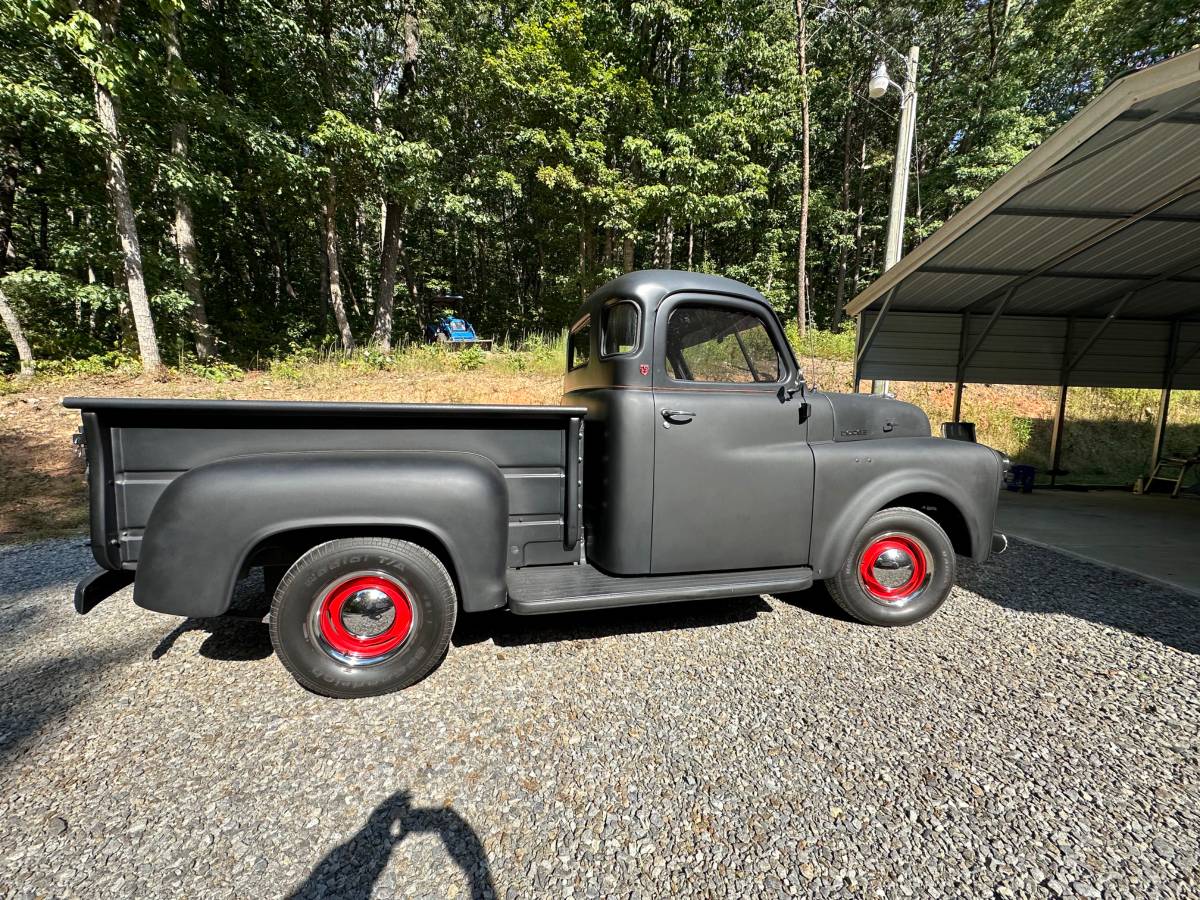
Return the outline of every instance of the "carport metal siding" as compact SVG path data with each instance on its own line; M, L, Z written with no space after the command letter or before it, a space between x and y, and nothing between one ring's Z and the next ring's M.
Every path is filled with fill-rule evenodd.
M1114 321L1088 346L1093 334L1103 325L1104 319L1077 318L1071 323L1069 340L1067 318L1038 316L1001 316L984 338L962 372L963 382L1056 385L1064 384L1064 371L1078 356L1078 362L1065 373L1071 386L1111 387L1112 372L1120 370L1124 387L1157 388L1163 386L1165 361L1170 353L1173 325L1167 321ZM971 315L917 312L891 312L861 366L861 378L946 382L958 381L964 323L968 327L965 343L969 346L984 334L989 314ZM1173 388L1200 389L1200 322L1179 324ZM875 312L863 313L861 333L869 332L879 315Z

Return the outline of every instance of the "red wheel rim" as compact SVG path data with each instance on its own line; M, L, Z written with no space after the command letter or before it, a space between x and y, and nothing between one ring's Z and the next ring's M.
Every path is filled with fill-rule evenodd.
M860 581L868 594L874 598L886 602L896 602L907 599L924 585L928 570L928 563L924 549L920 543L904 535L888 535L872 542L863 553L859 566ZM880 580L878 573L884 561L892 563L901 561L912 569L903 583L889 585Z
M363 575L353 577L337 584L327 591L321 601L316 617L316 626L322 643L336 656L343 657L347 661L361 663L377 661L397 650L409 636L413 623L413 605L406 591L395 581L379 575ZM392 616L390 623L385 621L382 630L356 631L346 626L347 612L360 619L365 618L355 610L367 597L378 608L386 607L383 597L389 602ZM383 611L378 615L365 617L377 621L385 617Z

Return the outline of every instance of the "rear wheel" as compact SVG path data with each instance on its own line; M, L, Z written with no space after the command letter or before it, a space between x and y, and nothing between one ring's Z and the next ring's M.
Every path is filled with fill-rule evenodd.
M308 551L284 575L275 593L270 616L271 641L281 661L303 687L323 695L342 698L373 696L399 690L420 680L444 659L456 619L457 605L452 579L436 555L411 542L385 538L353 538L330 541Z
M956 580L956 558L952 543L939 524L920 511L905 506L882 510L871 517L856 538L848 558L840 571L825 582L830 595L847 614L865 623L888 626L912 624L933 614L946 600Z

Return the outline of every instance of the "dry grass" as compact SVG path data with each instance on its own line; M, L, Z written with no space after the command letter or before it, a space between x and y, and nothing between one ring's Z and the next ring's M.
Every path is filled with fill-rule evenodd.
M503 352L471 360L447 353L413 352L387 360L292 359L276 363L269 372L250 372L227 382L190 374L173 374L162 382L126 375L39 378L30 384L0 383L0 542L79 532L87 523L82 464L74 457L69 438L78 425L78 414L60 407L62 396L84 395L186 398L525 404L553 404L562 400L557 347L548 346L527 353ZM1063 463L1075 481L1127 483L1146 469L1157 391L1076 389L1071 391ZM979 439L1043 470L1047 468L1050 428L1056 397L1056 388L991 385L967 387L964 397L964 418L977 424ZM1191 449L1200 446L1200 391L1175 394L1168 446ZM949 418L953 397L953 385L894 382L897 397L921 405L936 426ZM804 359L809 382L830 390L850 389L851 366L842 360Z

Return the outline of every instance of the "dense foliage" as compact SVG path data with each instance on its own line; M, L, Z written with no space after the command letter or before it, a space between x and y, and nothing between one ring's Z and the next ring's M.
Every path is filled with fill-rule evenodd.
M880 270L898 110L897 94L868 101L865 80L880 55L897 74L909 42L921 43L920 96L907 246L929 234L1118 74L1181 51L1200 40L1200 12L1191 0L970 0L875 4L815 0L152 0L0 0L0 303L23 327L36 357L47 359L159 347L166 362L213 354L242 364L337 340L343 347L415 339L443 292L463 295L462 310L488 335L560 329L585 291L624 269L659 266L719 272L753 283L790 317L798 311L805 101L811 164L806 260L809 322L836 324L842 304ZM0 331L0 368L16 370L15 345Z

